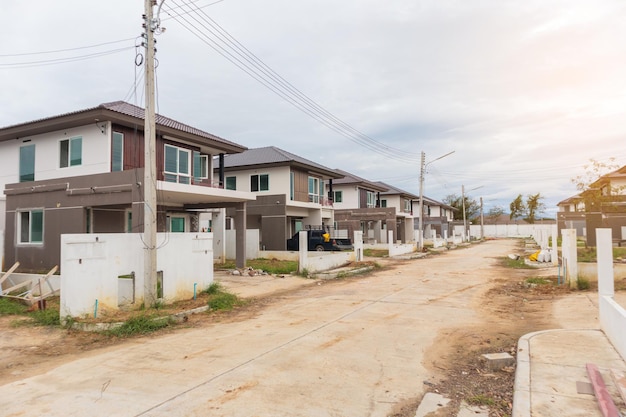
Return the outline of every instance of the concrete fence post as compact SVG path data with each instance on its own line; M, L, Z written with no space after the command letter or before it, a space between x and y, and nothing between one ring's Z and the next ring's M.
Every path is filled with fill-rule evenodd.
M552 264L555 266L559 265L558 264L558 241L557 243L558 237L558 227L559 226L555 225L551 227L551 233L552 243L551 248L552 246Z
M614 275L613 262L612 239L612 229L608 228L597 228L596 233L597 263L598 273L598 294L601 299L604 296L614 297Z
M363 261L364 257L363 250L364 250L363 239L363 232L361 231L354 231L354 236L353 245L355 253L355 257L357 262Z
M304 230L299 232L299 261L298 272L302 273L306 269L308 268L308 232Z
M563 239L562 244L563 264L565 280L569 281L570 287L573 288L578 288L578 276L577 253L576 229L563 229L562 232Z

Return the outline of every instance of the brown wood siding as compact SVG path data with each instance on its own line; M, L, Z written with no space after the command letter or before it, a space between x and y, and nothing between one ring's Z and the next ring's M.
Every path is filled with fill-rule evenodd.
M142 130L129 128L124 126L117 125L113 125L112 130L124 134L124 146L123 153L124 165L123 169L125 170L144 167L144 138Z
M367 190L361 189L360 187L359 192L359 208L367 208Z
M307 172L295 170L291 170L294 174L294 201L309 202L308 193L308 179L309 175Z

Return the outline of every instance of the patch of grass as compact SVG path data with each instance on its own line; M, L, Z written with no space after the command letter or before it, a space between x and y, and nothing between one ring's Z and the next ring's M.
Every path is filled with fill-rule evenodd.
M207 294L210 295L216 294L220 292L222 292L222 287L220 283L216 282L212 282L207 288L202 291L202 292Z
M597 252L595 247L579 247L577 250L577 258L579 262L597 262ZM626 247L612 247L613 259L622 258L626 257Z
M554 283L553 282L545 278L541 277L531 277L526 279L526 282L530 284L543 285L551 285Z
M373 249L369 248L363 250L363 254L364 256L373 257L388 257L390 252L386 249Z
M160 318L143 314L131 318L125 322L119 327L108 330L104 332L106 335L118 337L129 337L134 335L151 333L169 326L172 324L169 318Z
M589 280L583 277L581 277L579 276L577 280L577 289L582 291L587 290L589 290L591 286Z
M533 267L529 265L526 264L522 255L519 259L511 259L507 257L502 258L502 265L509 268L524 269L532 269Z
M298 274L300 276L305 277L303 278L307 278L309 277L309 273L307 269L305 268L301 270Z
M231 310L235 307L244 303L234 294L229 293L225 292L218 292L210 297L208 301L208 305L211 310Z
M0 297L0 316L7 315L18 315L26 313L27 307L16 300L8 299L10 298Z
M496 401L493 398L480 394L469 397L465 400L471 405L484 406L492 407L496 405Z
M273 259L260 258L246 261L246 265L256 270L262 270L271 274L290 274L296 272L298 268L298 261L281 260ZM222 269L236 269L235 260L226 260L226 262L222 264L215 263L213 268Z
M47 326L61 326L59 311L56 309L47 309L45 310L37 310L32 312L27 315L32 319L34 325Z

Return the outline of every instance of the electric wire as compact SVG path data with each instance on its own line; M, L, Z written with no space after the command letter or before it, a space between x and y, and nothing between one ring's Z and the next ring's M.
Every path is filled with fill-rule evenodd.
M96 58L126 51L135 48L132 46L115 49L70 57L34 61L11 63L0 63L0 69L17 69L35 67L61 64L80 61Z
M419 162L417 155L410 157L411 154L403 150L396 149L381 143L358 131L329 112L280 76L218 25L204 12L200 13L189 11L189 16L193 21L179 13L174 13L172 8L163 10L188 31L240 69L293 106L314 119L357 144L367 148L379 154L399 161L413 164ZM180 8L191 7L187 1L182 5L173 0L174 4Z
M85 49L89 49L117 43L127 42L136 38L128 38L96 44L86 46L69 48L53 50L33 52L20 53L14 54L0 54L0 58L9 57L15 57L37 55L50 54L63 52L67 52Z

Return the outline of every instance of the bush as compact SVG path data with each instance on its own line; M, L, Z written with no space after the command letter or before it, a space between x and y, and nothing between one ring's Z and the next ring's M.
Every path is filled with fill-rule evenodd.
M220 292L213 295L208 301L208 305L211 310L230 310L241 303L239 299L236 295L230 293L224 292Z
M577 282L577 289L582 291L591 289L590 288L590 281L587 279L582 277L578 277Z

